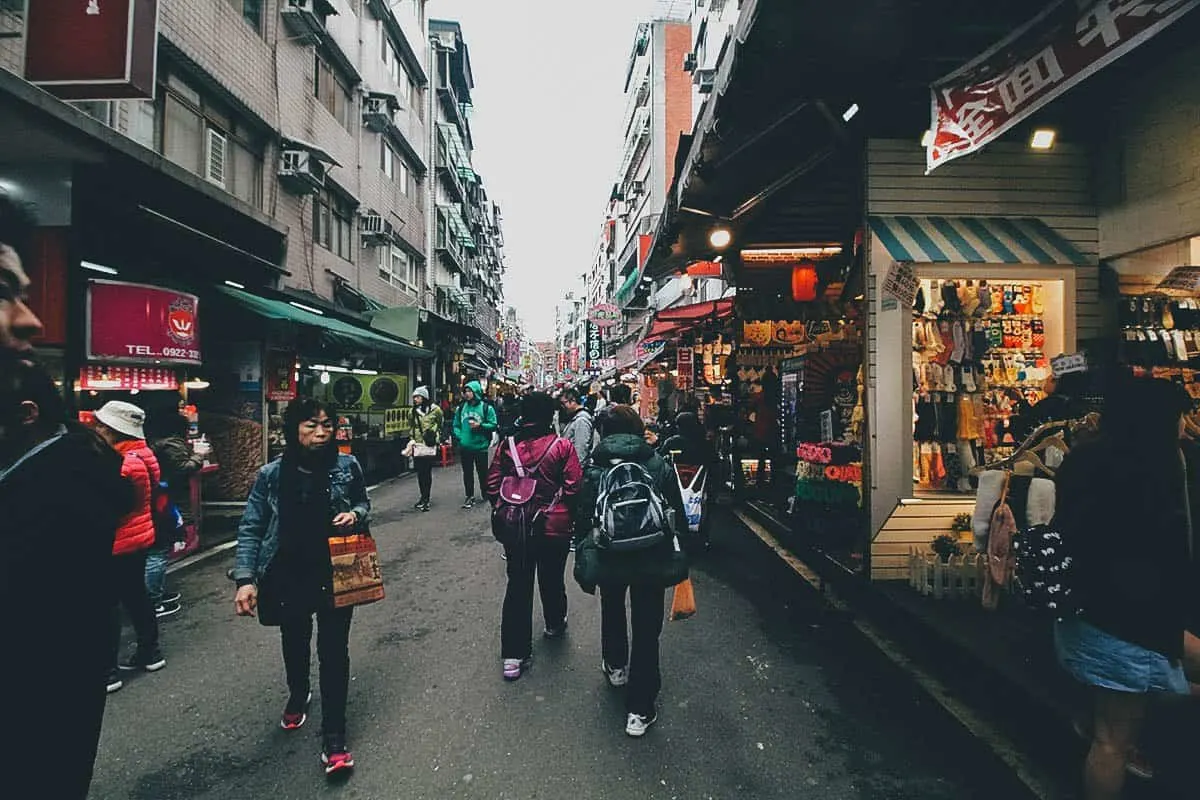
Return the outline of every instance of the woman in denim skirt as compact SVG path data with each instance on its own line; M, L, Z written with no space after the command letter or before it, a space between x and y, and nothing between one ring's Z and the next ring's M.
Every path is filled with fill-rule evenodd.
M1094 698L1092 741L1084 769L1085 800L1115 800L1121 796L1127 766L1144 719L1149 693L1188 693L1188 682L1183 669L1185 624L1188 618L1192 515L1188 495L1188 476L1180 446L1181 420L1192 404L1182 388L1169 382L1121 375L1110 388L1101 421L1100 436L1071 450L1058 473L1056 521L1075 558L1071 580L1082 611L1080 615L1056 623L1055 644L1059 662L1071 676L1090 687Z

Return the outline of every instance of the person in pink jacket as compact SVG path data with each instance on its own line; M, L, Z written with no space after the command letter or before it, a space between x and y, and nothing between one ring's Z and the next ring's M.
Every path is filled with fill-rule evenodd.
M159 633L154 608L146 589L145 572L147 553L155 541L155 526L151 507L152 489L162 479L157 459L145 440L144 427L146 413L137 406L127 402L111 401L95 412L96 430L123 458L122 477L132 485L134 492L133 508L119 523L113 547L111 586L116 601L111 622L111 667L107 687L110 693L122 689L121 671L157 671L167 665L159 645ZM130 617L137 636L137 647L128 658L118 661L121 630L121 605Z
M548 639L560 639L567 631L567 600L564 574L574 528L575 499L582 485L582 470L574 444L554 433L553 422L557 403L546 393L532 393L521 399L521 426L514 436L501 442L488 473L486 491L492 506L497 504L503 479L518 474L511 450L515 448L524 472L536 480L537 488L530 503L536 513L534 529L517 544L505 547L508 583L503 606L501 631L503 679L510 681L518 680L531 663L532 641L533 588L536 579L540 592L545 622L544 636Z

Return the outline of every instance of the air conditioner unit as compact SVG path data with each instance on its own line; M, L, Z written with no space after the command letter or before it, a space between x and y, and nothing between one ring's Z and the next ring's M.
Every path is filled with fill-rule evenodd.
M281 168L279 174L281 184L290 191L299 194L316 194L323 188L327 167L321 160L307 150L297 149L284 149L281 154Z
M318 44L325 34L324 20L319 11L327 13L328 0L287 0L280 10L285 26L292 37L305 44Z
M390 227L381 214L366 214L360 217L360 232L364 239L364 244L373 245L387 240L390 234Z
M696 53L690 51L685 57L683 63L683 71L690 73L696 70L698 63Z
M383 133L394 124L394 114L397 104L394 98L377 94L368 94L363 101L363 122L368 129L376 133Z
M699 91L704 94L711 93L714 89L716 77L716 69L697 69L694 74L694 81L698 87Z

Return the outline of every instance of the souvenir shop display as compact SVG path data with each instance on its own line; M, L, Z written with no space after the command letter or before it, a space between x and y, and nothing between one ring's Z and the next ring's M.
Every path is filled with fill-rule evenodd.
M1120 344L1120 359L1122 363L1133 368L1137 373L1175 381L1182 384L1194 400L1200 401L1200 383L1196 382L1200 374L1200 300L1159 295L1128 295L1121 298L1120 319L1123 328Z
M1047 288L1041 282L993 283L987 280L923 280L914 304L912 334L913 358L913 482L920 490L970 493L970 470L1006 458L1018 444L1011 430L1012 417L1044 398L1043 386L1051 375L1048 348L1049 330L1057 321L1046 314ZM1054 341L1062 342L1060 325Z

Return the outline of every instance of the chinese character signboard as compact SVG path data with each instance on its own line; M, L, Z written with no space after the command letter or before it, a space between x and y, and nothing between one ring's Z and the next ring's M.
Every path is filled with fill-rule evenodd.
M600 304L591 308L588 314L588 321L597 327L603 329L612 327L619 323L621 319L621 311L616 305L610 304Z
M174 391L179 389L178 379L173 369L169 368L149 367L87 365L81 369L80 380L80 390L167 391Z
M980 56L932 85L932 120L930 141L927 146L927 171L981 148L1075 85L1150 38L1199 4L1200 0L1057 0L1044 12Z
M266 400L271 401L290 401L296 399L297 395L296 377L296 355L290 352L275 350L271 350L267 352L266 365Z
M195 295L147 285L100 281L92 281L88 288L87 359L93 361L136 363L201 364L201 356L198 323L198 300Z
M589 321L586 326L586 359L585 370L600 370L599 362L604 357L603 346L603 336L601 328Z
M893 309L897 303L904 308L911 308L914 304L919 286L919 282L912 264L899 262L893 262L885 278L882 288L884 303L884 310L889 310L890 305ZM888 303L888 299L893 301L892 305Z
M580 368L580 351L578 347L572 347L567 355L567 370L572 373L577 373Z
M686 347L680 347L677 351L677 385L679 389L684 390L690 388L692 384L694 367L694 356L692 348Z
M27 0L25 14L25 79L60 98L70 100L95 99L153 98L156 78L158 14L158 0Z

